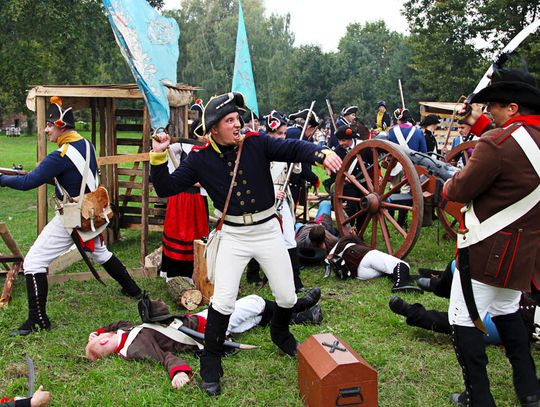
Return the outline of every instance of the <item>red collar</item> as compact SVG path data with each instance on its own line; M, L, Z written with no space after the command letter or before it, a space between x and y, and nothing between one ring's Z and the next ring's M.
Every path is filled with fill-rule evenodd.
M124 346L128 336L128 333L122 331L120 335L120 341L118 346L117 347L114 352L118 354L122 349Z
M521 122L525 125L538 126L540 126L540 115L521 115L513 118L507 121L502 127L506 127L513 123L517 122Z

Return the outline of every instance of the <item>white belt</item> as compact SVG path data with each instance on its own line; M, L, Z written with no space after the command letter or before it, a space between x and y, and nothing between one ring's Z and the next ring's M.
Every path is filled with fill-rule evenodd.
M274 206L260 212L245 214L237 216L231 215L225 215L225 221L238 224L246 225L250 225L261 221L272 216L272 215L276 214L276 210ZM215 209L214 213L216 217L221 218L222 212L217 209Z

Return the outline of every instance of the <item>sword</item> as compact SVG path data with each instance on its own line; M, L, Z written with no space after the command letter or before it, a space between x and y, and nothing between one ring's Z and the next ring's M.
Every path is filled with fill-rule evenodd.
M29 387L28 397L32 397L34 393L35 383L35 372L33 360L29 357L27 355L26 359L28 367L28 389Z
M251 350L260 348L261 347L253 345L238 343L233 341L225 340L223 345L228 347L243 350ZM191 337L200 341L204 341L204 334L189 328L183 325L177 328L180 331Z
M71 237L77 249L81 255L84 261L93 275L96 279L99 282L103 285L106 286L106 285L101 278L95 268L93 264L89 258L86 252L82 246L77 233L74 229L71 234Z
M475 301L472 286L469 264L469 253L468 248L460 248L458 251L458 256L459 270L462 290L465 302L471 319L476 328L477 328L487 335L486 329L479 315Z

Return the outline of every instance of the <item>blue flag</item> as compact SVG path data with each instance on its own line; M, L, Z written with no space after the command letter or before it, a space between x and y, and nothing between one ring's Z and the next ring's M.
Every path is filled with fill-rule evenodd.
M178 44L180 32L177 22L172 18L162 16L145 0L103 0L103 4L117 42L134 76L138 86L144 97L149 111L152 128L167 127L170 115L166 84L176 85L176 73L179 50Z
M234 72L232 84L232 91L243 93L247 107L251 110L258 116L258 106L255 86L250 55L241 2L241 0L239 0L239 11L235 59Z

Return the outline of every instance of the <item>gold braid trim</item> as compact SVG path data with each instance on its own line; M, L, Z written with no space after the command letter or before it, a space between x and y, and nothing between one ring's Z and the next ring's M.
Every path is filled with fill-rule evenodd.
M324 149L315 153L315 157L316 165L322 167L323 167L323 163L327 156L335 155L335 152L331 150L326 148L327 149Z

